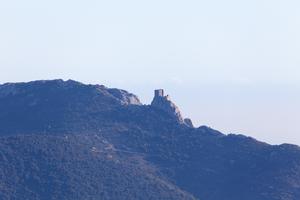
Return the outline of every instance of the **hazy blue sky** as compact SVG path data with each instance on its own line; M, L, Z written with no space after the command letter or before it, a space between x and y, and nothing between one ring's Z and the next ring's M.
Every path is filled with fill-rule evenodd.
M182 110L183 114L192 118L196 125L206 124L225 133L243 133L274 144L286 142L300 144L300 0L253 0L249 1L233 0L183 0L153 0L149 1L135 0L112 0L108 1L94 0L53 0L49 1L33 0L0 0L0 82L27 81L37 79L51 79L55 78L74 79L88 83L98 83L113 87L124 88L139 95L145 104L150 102L154 88L165 88Z

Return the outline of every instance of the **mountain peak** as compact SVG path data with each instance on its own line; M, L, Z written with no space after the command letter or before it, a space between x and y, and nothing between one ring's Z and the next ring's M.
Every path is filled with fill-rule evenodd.
M113 88L108 88L103 85L90 85L92 84L87 85L80 82L69 79L69 80L65 81L61 79L55 79L53 80L40 80L28 82L10 83L6 83L0 86L0 98L17 95L17 94L22 95L35 95L39 96L41 92L42 93L47 96L47 95L58 96L58 93L61 93L62 96L67 93L71 93L78 97L79 96L83 96L88 94L90 98L94 98L96 96L102 96L107 98L111 100L111 102L117 102L123 105L131 105L129 104L137 105L141 105L139 98L135 95L124 90Z

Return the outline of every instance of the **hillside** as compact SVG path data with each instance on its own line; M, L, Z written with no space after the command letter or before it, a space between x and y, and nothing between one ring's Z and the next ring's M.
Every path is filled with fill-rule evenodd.
M300 200L300 147L288 144L273 146L242 135L226 135L205 126L195 128L183 118L175 104L166 96L155 97L151 105L143 105L135 95L123 90L107 88L101 85L87 85L74 81L51 80L53 81L37 81L26 83L9 83L0 86L0 199L76 199L80 200L91 199L189 199L212 200Z

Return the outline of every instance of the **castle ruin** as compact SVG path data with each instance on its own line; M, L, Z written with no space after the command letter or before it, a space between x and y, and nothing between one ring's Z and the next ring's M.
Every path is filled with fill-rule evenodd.
M193 127L192 121L189 119L185 119L183 118L179 109L171 100L168 94L166 97L163 89L156 89L154 92L154 98L151 104L151 106L158 109L163 111L167 113L172 117L178 122L182 124L184 124L190 127Z
M164 90L162 89L158 89L154 91L155 93L155 97L164 97Z

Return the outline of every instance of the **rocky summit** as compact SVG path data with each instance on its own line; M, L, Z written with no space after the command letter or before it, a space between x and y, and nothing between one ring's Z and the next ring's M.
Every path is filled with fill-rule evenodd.
M192 121L183 117L178 108L168 95L165 95L163 90L156 90L151 106L142 104L137 96L124 90L108 88L102 85L87 85L75 81L51 80L23 83L9 83L0 85L0 199L9 200L52 200L56 199L71 200L82 200L163 199L236 200L300 200L300 147L291 144L270 145L243 135L223 134L206 126L194 127Z
M151 105L153 108L161 110L166 113L170 115L169 116L174 118L178 123L184 124L190 127L194 127L193 126L192 120L188 118L184 119L179 109L173 101L172 103L170 96L168 95L165 96L164 94L164 90L163 89L159 89L154 91L154 97L152 102Z

